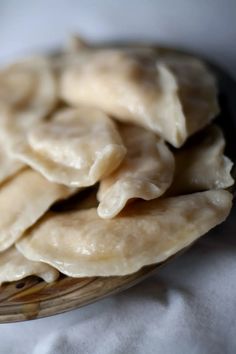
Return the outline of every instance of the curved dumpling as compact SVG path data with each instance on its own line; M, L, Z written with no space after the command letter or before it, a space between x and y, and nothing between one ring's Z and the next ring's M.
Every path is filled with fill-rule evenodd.
M58 85L56 79L50 66L50 62L45 58L38 57L34 58L29 58L9 66L1 71L0 72L0 121L1 135L10 146L16 148L19 141L24 140L24 135L27 130L36 123L47 116L51 112L58 100Z
M11 247L11 248L4 252L0 253L0 285L5 282L10 282L20 280L28 276L32 275L36 275L44 280L49 283L54 281L59 277L59 272L55 269L47 264L41 262L37 262L31 261L24 257L15 247Z
M188 246L199 237L218 224L225 220L230 210L232 203L232 196L229 192L222 190L197 193L190 195L166 199L157 199L150 201L138 201L134 203L116 218L104 220L98 216L95 208L60 214L47 214L36 226L29 230L17 244L17 248L26 257L32 260L45 262L55 267L63 273L74 277L95 276L125 275L136 271L146 265L163 261L183 248Z
M5 250L15 243L15 241L21 237L25 230L34 224L47 210L55 201L65 198L74 192L74 189L51 183L39 174L31 169L25 169L14 177L5 183L0 189L0 251Z
M111 218L118 214L131 199L138 198L148 200L156 198L163 194L170 185L172 181L174 172L174 157L162 139L158 137L153 133L137 126L127 125L122 125L119 130L122 138L127 149L127 154L121 165L110 175L106 178L101 180L97 198L100 202L98 209L98 216L105 218Z
M202 62L194 58L179 55L171 56L154 55L152 50L132 51L104 49L105 50L80 51L77 60L64 70L61 76L60 89L61 97L67 102L73 105L88 104L102 109L122 121L136 123L152 130L176 147L181 146L189 136L209 123L218 112L218 106L216 96L217 92L214 78Z
M40 125L30 131L28 135L28 141L21 145L14 154L15 157L20 159L41 173L49 180L66 185L83 187L93 185L100 179L115 170L124 158L126 151L114 122L104 113L99 110L87 107L81 107L77 109L65 109L56 114L50 121Z
M234 184L234 181L230 173L233 164L230 159L223 154L225 146L225 140L221 130L216 126L213 125L190 141L181 150L176 150L174 154L176 163L175 174L171 188L167 193L169 195L173 195L189 193L211 189L224 189Z

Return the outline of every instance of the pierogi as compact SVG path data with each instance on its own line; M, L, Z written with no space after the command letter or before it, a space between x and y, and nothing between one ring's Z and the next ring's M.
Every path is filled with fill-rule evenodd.
M232 161L224 155L225 141L222 131L216 126L213 125L191 140L194 140L181 149L175 151L175 174L172 185L168 193L169 195L173 195L189 193L206 190L215 189L222 189L227 188L233 185L234 181L230 173L233 165Z
M37 262L31 261L25 258L14 246L4 252L0 252L0 287L2 283L15 281L20 280L26 277L31 275L35 275L41 278L45 281L49 283L54 281L59 277L59 272L54 268L42 262Z
M49 60L42 57L36 57L23 60L11 65L0 71L0 134L4 139L5 143L11 147L9 148L17 149L18 143L24 140L25 134L31 126L35 126L39 121L47 117L55 106L58 100L58 83L50 66Z
M126 157L119 167L111 174L108 177L101 180L98 193L98 199L100 203L98 207L98 215L103 218L110 218L116 216L125 206L129 202L137 198L148 200L157 198L163 194L171 184L174 173L174 157L163 140L158 137L152 132L137 126L129 125L119 125L120 134L127 149Z
M6 147L5 146L4 142L0 137L0 185L10 177L25 167L24 163L21 162L13 158Z
M124 275L134 272L146 265L163 261L180 250L188 246L216 225L224 221L229 213L232 203L232 196L229 192L222 190L214 190L166 199L157 199L150 201L137 201L129 206L116 218L104 220L98 216L95 208L59 214L47 214L35 227L31 228L17 244L17 248L26 257L31 260L44 262L50 264L64 274L74 277Z
M208 124L218 112L216 83L214 77L200 60L194 58L178 55L173 61L169 56L153 55L153 51L127 51L115 49L92 50L80 51L75 62L63 70L60 83L60 95L67 102L75 106L83 104L97 107L124 122L132 122L152 130L176 147L181 147L188 137Z
M88 107L82 107L75 109L66 109L59 112L48 122L43 123L30 131L25 141L14 154L15 157L23 161L42 174L50 181L70 186L82 187L91 186L117 168L126 154L126 150L114 122L104 113L100 110Z
M30 169L25 169L1 186L0 191L0 251L5 250L14 244L16 240L20 238L26 229L35 223L48 209L55 201L65 198L76 191L72 188L68 188L64 186L52 183L47 180L36 172Z
M131 274L148 265L162 262L189 246L208 231L226 219L232 206L232 195L225 189L233 185L234 181L231 175L232 161L224 155L225 139L220 129L210 124L219 111L216 80L210 70L201 60L175 50L145 45L125 45L102 48L87 42L75 36L65 50L47 56L25 59L2 69L0 75L0 283L15 281L31 275L39 276L48 283L57 280L59 272L72 277L119 276Z

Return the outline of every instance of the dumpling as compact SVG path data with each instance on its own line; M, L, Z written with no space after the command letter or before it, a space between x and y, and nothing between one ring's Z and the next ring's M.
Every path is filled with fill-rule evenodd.
M110 173L118 167L126 154L126 150L114 122L104 113L99 110L87 107L81 107L77 109L66 109L59 112L48 122L42 124L29 132L27 141L23 144L15 151L14 156L28 164L45 176L48 180L70 186L84 187L93 185L99 180Z
M150 201L137 201L130 206L116 218L105 220L98 216L95 208L59 214L47 214L35 227L31 228L17 244L17 248L27 258L36 261L42 261L51 265L67 275L74 277L124 275L135 272L142 267L149 264L161 262L192 243L198 238L212 228L225 220L231 208L232 202L232 196L229 192L222 190L210 191L166 199L157 199Z
M0 184L2 183L10 177L12 176L24 167L25 165L19 161L18 161L11 157L11 156L7 150L3 141L0 138Z
M59 277L59 272L55 269L47 264L41 262L37 262L31 261L25 258L14 246L4 252L0 253L0 285L5 282L10 282L20 280L26 277L31 275L35 275L41 278L45 281L49 283L54 281Z
M179 55L171 56L154 55L152 50L126 50L105 49L94 51L88 50L80 51L76 60L62 72L60 83L60 95L68 103L74 105L87 104L98 107L122 121L135 123L152 130L174 146L179 147L184 143L188 136L199 130L209 123L218 112L217 93L215 79L202 62L194 58Z
M0 191L0 251L5 250L15 243L15 241L21 237L25 230L34 224L47 210L55 201L65 198L74 192L76 190L60 185L54 184L48 181L38 173L30 169L25 169L14 177L1 186Z
M233 185L234 181L230 174L233 164L231 160L228 157L224 156L225 140L221 130L216 126L213 125L200 134L199 134L188 142L186 146L179 150L176 150L174 154L176 163L175 174L170 190L167 193L171 195L183 194L212 189L223 189Z
M49 59L38 57L26 59L11 65L0 72L0 132L6 143L11 147L17 148L17 144L23 139L26 131L41 120L45 118L52 111L58 100L58 83L50 66Z
M82 50L86 49L90 47L88 42L85 39L78 35L71 35L68 40L66 44L65 52L70 54L77 53L81 50Z
M137 198L148 200L156 198L163 194L170 185L172 181L174 172L174 157L162 139L158 137L153 133L137 126L127 125L120 125L120 133L125 145L127 149L127 154L121 165L108 177L101 180L97 198L100 202L98 209L98 215L103 218L110 218L116 216L124 207L128 202Z

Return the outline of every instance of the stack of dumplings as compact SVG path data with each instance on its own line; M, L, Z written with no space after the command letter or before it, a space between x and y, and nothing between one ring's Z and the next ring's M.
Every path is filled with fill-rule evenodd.
M94 47L76 37L65 50L55 56L27 58L0 70L0 283L15 281L34 274L47 282L54 282L61 273L70 277L119 276L134 273L144 266L161 262L188 246L211 229L226 219L232 206L232 195L226 189L234 184L231 174L232 162L224 155L225 141L221 128L211 123L219 111L216 80L205 64L198 59L173 51L163 51L150 47L117 47L106 48Z

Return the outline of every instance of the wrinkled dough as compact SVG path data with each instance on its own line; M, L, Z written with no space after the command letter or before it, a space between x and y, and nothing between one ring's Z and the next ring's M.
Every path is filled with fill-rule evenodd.
M35 171L29 169L25 169L0 187L0 251L5 250L15 243L15 241L21 237L25 230L34 224L47 210L56 200L65 198L74 192L74 189L51 183Z
M50 66L50 62L46 58L36 57L26 59L11 65L0 72L0 133L10 147L16 150L18 144L24 137L29 128L43 119L52 111L58 100L58 84L56 79Z
M62 72L60 84L60 94L65 101L72 105L89 104L102 109L122 121L135 123L152 130L177 148L184 143L188 136L199 130L210 122L218 112L218 106L216 97L217 92L214 78L202 62L194 58L179 55L169 56L154 55L152 50L130 51L105 49L95 51L81 50L76 60Z
M167 193L171 195L183 194L212 189L222 189L227 188L233 185L234 181L230 173L233 164L229 158L224 155L225 141L222 131L218 127L213 125L197 136L193 138L193 143L190 142L180 150L176 150L174 154L176 163L175 174L171 188Z
M20 280L28 276L32 275L36 275L44 280L49 283L54 281L59 277L59 272L55 269L47 264L41 262L37 262L31 261L25 258L14 246L4 252L0 253L0 285L6 282L10 282Z
M132 273L146 265L163 261L180 250L188 246L199 237L218 224L224 221L229 213L232 203L232 196L229 192L222 190L197 193L190 195L166 199L157 199L150 201L138 201L134 203L117 217L109 220L103 220L97 215L96 208L71 212L62 214L47 214L36 226L29 230L17 244L17 248L29 259L48 263L67 275L75 277L122 275Z
M29 132L27 141L18 148L14 155L16 158L20 159L42 174L50 181L70 186L84 187L93 185L99 180L110 173L118 167L126 154L126 150L124 146L114 122L104 113L100 110L87 107L81 107L77 109L65 109L59 112L48 122L42 124Z
M98 215L103 218L110 218L115 216L123 209L127 202L136 198L140 198L146 200L150 200L158 197L162 195L170 185L172 181L174 172L174 159L172 154L162 139L158 138L155 134L140 127L129 125L120 125L119 129L123 142L127 149L127 154L121 165L110 175L106 178L101 180L97 198L100 202L98 209Z

